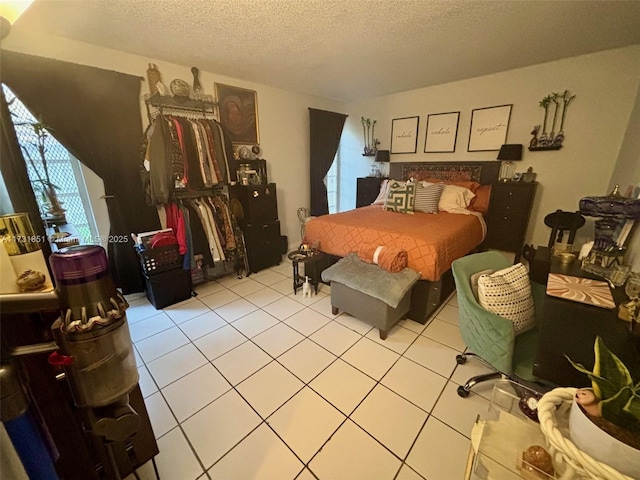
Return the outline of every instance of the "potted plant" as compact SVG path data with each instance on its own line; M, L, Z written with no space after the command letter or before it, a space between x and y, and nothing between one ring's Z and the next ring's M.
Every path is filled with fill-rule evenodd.
M55 223L66 223L65 216L65 209L62 208L62 204L59 200L57 194L58 187L51 181L46 155L47 150L46 146L46 142L49 135L49 128L40 121L29 123L35 135L35 140L27 142L38 152L44 173L45 175L41 174L41 170L35 162L29 147L21 145L23 151L37 176L37 180L33 182L33 188L35 193L41 195L45 209L43 219Z
M595 358L593 370L588 370L584 366L569 359L572 365L591 379L592 389L578 389L571 408L569 423L571 438L575 445L596 460L607 464L624 474L636 478L640 478L640 382L634 382L628 369L619 358L608 349L599 335L594 344Z

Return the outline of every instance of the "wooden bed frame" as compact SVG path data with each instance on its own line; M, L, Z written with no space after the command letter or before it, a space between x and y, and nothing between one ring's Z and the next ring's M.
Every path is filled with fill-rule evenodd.
M447 181L476 181L482 184L492 184L498 182L500 162L496 161L482 161L470 162L396 162L390 164L390 178L406 180L412 177L418 179L429 178ZM430 317L451 294L456 289L451 270L449 268L438 281L419 280L412 290L410 309L406 317L424 325Z

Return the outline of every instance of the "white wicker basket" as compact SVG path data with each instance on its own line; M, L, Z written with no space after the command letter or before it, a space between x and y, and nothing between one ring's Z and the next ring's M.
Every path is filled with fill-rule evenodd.
M576 475L583 475L589 478L607 480L633 480L632 478L622 474L611 467L595 460L581 450L569 439L560 430L556 416L559 406L566 403L571 404L577 388L557 388L543 395L538 404L538 416L540 423L540 427L549 444L550 450L556 461L562 463L566 468L560 479L571 479Z

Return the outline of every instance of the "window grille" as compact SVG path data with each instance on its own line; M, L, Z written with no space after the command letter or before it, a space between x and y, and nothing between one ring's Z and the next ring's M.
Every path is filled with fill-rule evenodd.
M57 195L62 204L62 208L66 210L65 215L68 223L76 228L81 244L101 243L95 240L99 239L98 232L90 205L88 201L88 195L79 161L69 153L65 147L56 140L54 131L48 131L48 135L45 145L46 150L45 155L51 181L57 188ZM37 136L31 124L39 122L7 86L3 84L2 86L9 108L19 144L23 149L28 176L32 182L32 187L38 184L38 175L33 167L38 169L40 176L44 177L44 170L40 154L37 148ZM46 211L46 202L43 196L34 187L34 193L43 218ZM29 160L29 156L33 161L33 165ZM24 153L25 148L29 154Z

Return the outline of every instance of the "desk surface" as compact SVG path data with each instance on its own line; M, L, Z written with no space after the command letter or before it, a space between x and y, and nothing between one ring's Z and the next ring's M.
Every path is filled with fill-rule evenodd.
M593 367L594 358L593 348L596 336L600 336L609 349L617 355L629 369L634 379L640 379L640 346L637 338L632 337L628 331L628 323L617 318L617 309L606 309L546 295L544 306L544 313L540 330L539 344L535 360L533 372L536 376L560 386L570 386L581 387L590 385L587 377L573 368L564 355L590 369ZM561 264L552 258L549 262L550 272L596 279L601 279L581 270L579 261L569 265ZM623 288L616 288L612 292L617 305L627 300Z

